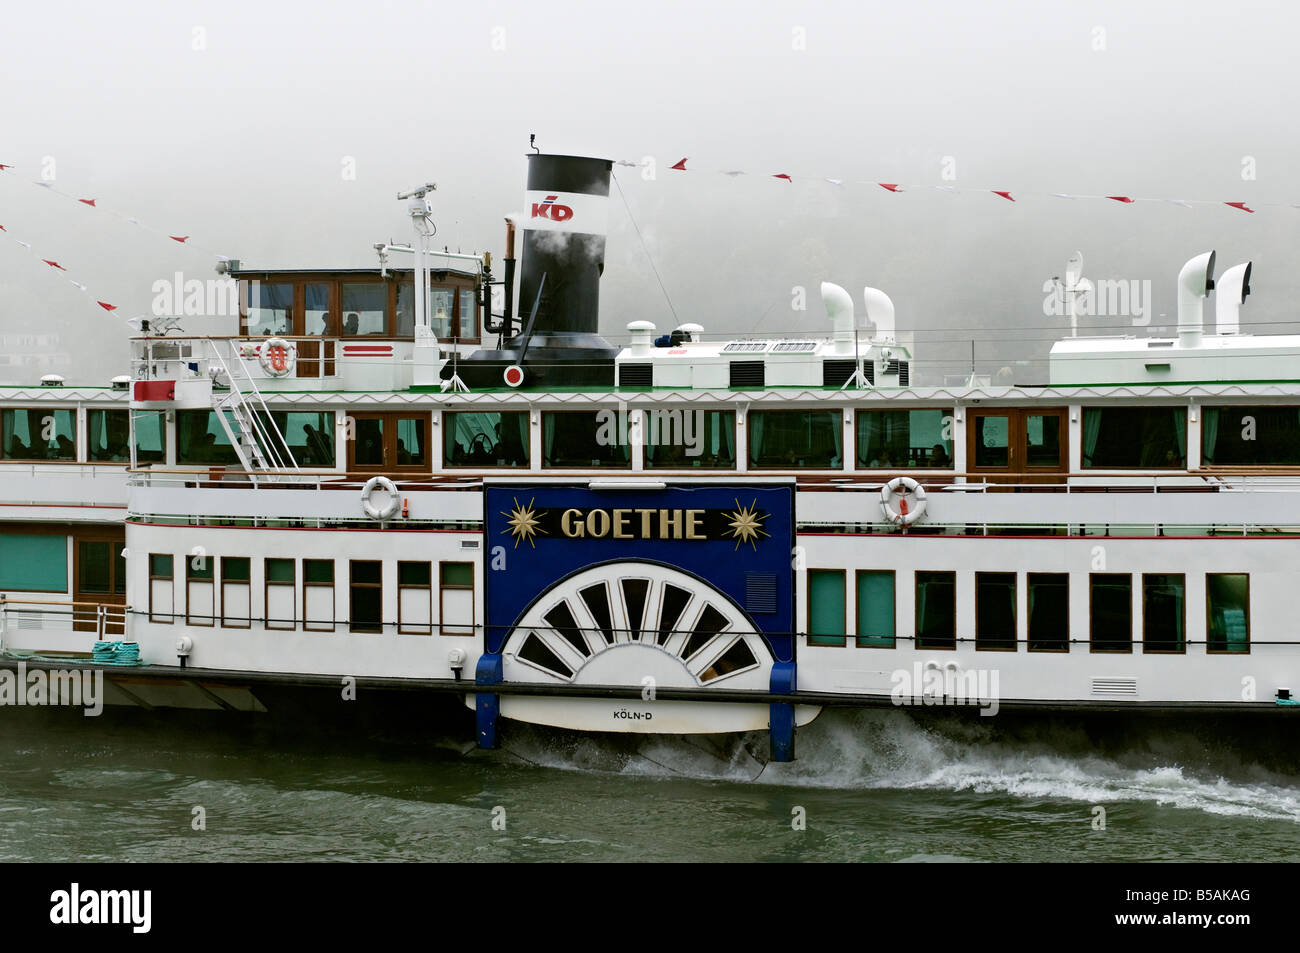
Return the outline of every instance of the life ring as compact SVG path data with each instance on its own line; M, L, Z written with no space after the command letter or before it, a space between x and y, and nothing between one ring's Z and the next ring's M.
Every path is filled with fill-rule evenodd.
M903 476L894 478L882 488L880 505L885 518L896 526L909 526L924 516L927 506L925 489L914 479ZM900 494L899 510L893 508L893 497L896 493ZM914 496L915 503L913 507L908 507L907 494Z
M270 337L258 346L258 359L263 369L269 376L279 378L289 376L294 372L297 354L295 344L280 337Z
M396 485L388 477L377 476L369 479L364 486L362 492L362 506L367 516L373 520L382 521L390 520L397 513L401 506L401 502ZM381 487L388 495L388 502L382 507L376 506L372 500L372 493Z

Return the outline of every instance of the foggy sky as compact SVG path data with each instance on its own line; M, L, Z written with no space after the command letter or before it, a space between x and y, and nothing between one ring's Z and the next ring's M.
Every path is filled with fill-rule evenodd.
M373 242L411 239L398 191L435 180L436 246L501 255L505 215L521 207L529 132L543 151L656 163L655 179L621 166L614 171L676 312L672 315L616 186L612 191L600 322L613 342L630 320L701 322L709 333L828 333L816 287L825 279L848 287L860 310L863 284L885 289L896 303L900 330L916 331L925 381L968 371L972 337L979 371L1042 357L1066 324L1043 315L1043 286L1079 248L1087 277L1152 281L1154 326L1174 324L1174 279L1184 259L1214 247L1221 270L1250 258L1256 265L1242 330L1294 331L1300 196L1291 172L1297 155L1295 38L1300 15L1271 4L1193 2L816 4L790 3L436 3L122 3L7 6L0 38L0 162L17 166L0 188L0 336L56 333L69 383L99 383L127 370L126 317L148 313L157 278L211 278L216 253L259 267L374 266ZM1285 203L1250 215L1228 208L1055 199L1035 191ZM94 210L31 185L52 156L58 189L100 202ZM184 247L106 213L111 209L192 241ZM943 184L1011 190L1020 200L935 190ZM47 369L0 370L0 382L33 382ZM1128 320L1096 318L1084 330L1133 331ZM234 333L235 324L189 321L186 330ZM897 195L855 180L923 185ZM791 310L794 287L808 288L808 310ZM49 270L38 257L57 258L71 274ZM121 305L111 316L93 305L96 297ZM955 182L940 178L945 156L955 164ZM730 179L709 170L737 168L754 173ZM685 155L693 172L668 170ZM1247 156L1258 178L1242 179Z

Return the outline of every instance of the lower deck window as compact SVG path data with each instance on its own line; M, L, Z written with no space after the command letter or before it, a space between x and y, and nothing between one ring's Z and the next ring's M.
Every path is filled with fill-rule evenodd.
M335 565L332 559L304 559L303 564L303 604L304 630L315 631L333 631L335 627Z
M251 626L251 587L250 568L251 560L247 557L222 557L221 562L221 607L222 625L226 627L245 628Z
M1065 652L1069 650L1069 575L1065 573L1027 573L1028 597L1028 651L1042 651Z
M442 562L440 566L439 622L441 635L469 635L475 632L474 594L474 565L467 562Z
M978 572L975 576L976 622L975 648L982 650L1004 650L1015 651L1017 647L1016 590L1016 573Z
M294 559L278 558L267 558L265 562L265 624L267 629L291 630L296 628L296 580L295 563Z
M150 554L148 558L149 562L149 622L171 624L174 620L174 557L169 554Z
M1181 574L1143 574L1143 652L1157 652L1180 653L1185 651L1185 577Z
M351 564L350 597L350 632L381 632L383 627L382 570L382 563L378 561L363 561L353 560Z
M210 626L214 625L216 620L214 567L212 558L205 555L192 555L186 557L186 622L191 625Z
M916 572L915 586L916 618L916 647L926 649L954 649L956 640L955 585L955 572Z
M895 646L896 630L895 571L868 571L858 571L856 581L856 614L857 618L856 647L876 647L891 648Z
M1102 573L1091 573L1090 578L1090 639L1092 652L1132 652L1132 577L1128 574Z
M431 563L400 561L398 565L398 634L430 635L432 631L432 602Z
M809 569L808 574L808 592L807 627L809 645L833 646L843 647L846 643L845 624L845 572L841 570L827 570Z
M1232 574L1216 573L1207 575L1207 651L1213 653L1248 653L1250 648L1249 607L1249 578L1247 574Z

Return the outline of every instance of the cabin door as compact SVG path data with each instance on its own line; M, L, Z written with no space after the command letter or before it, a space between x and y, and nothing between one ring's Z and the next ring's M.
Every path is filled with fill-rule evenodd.
M75 537L75 585L73 598L76 603L74 618L74 630L92 632L98 630L98 615L96 606L103 605L117 607L125 607L126 575L126 561L122 554L125 545L124 531L115 535L108 531ZM109 617L103 634L107 637L122 637L124 628L120 611Z
M967 440L967 471L991 483L1013 484L1026 492L1043 485L1063 483L1068 461L1066 450L1066 408L1000 409L968 409Z

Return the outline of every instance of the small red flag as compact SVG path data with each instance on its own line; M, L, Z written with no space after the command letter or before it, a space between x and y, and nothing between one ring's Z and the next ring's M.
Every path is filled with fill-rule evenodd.
M180 236L182 237L174 236L168 236L174 241L180 243L184 243L188 240L189 236Z
M881 187L889 191L894 192L899 192L900 190L899 186L896 184L878 183Z
M96 206L96 199L79 199L78 201L89 206L94 207Z
M103 308L108 311L112 311L117 309L117 306L112 305L108 303L101 301L97 301L97 304Z
M67 269L61 265L56 261L43 259L41 260L51 267L66 271Z
M1133 203L1135 200L1131 197L1119 195L1106 196L1106 198L1119 202L1129 204Z
M7 231L7 229L2 225L0 225L0 231Z
M1256 211L1246 206L1245 202L1225 202L1224 204L1241 210L1250 213Z
M685 171L687 170L686 166L687 158L689 157L683 157L680 161L671 166L671 169L676 170Z
M1012 196L1009 191L990 190L995 194L1002 197L1010 201L1014 202L1015 200Z
M785 180L792 183L792 179L790 175L782 173L777 174L773 174L773 177Z
M11 165L4 164L0 164L0 170L3 170L13 168L13 166Z

